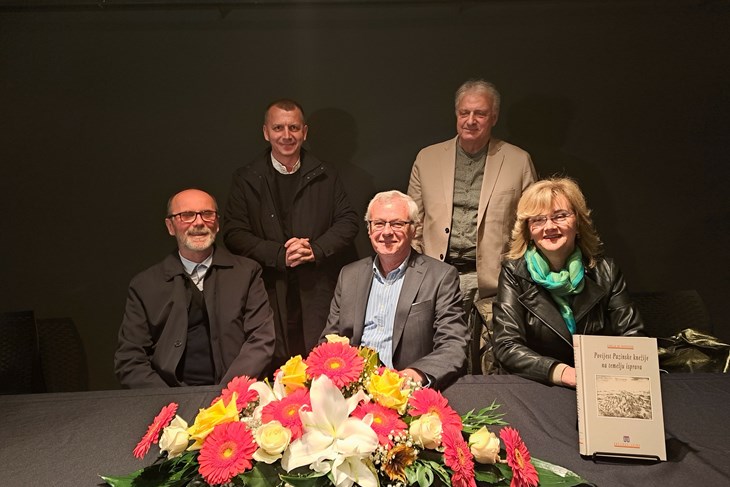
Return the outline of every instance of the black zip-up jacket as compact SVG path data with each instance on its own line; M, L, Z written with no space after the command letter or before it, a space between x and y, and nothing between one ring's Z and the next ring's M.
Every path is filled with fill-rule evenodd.
M498 286L498 292L493 305L494 333L494 354L502 370L549 384L552 369L560 363L574 366L572 337L549 291L532 280L524 257L516 260L508 260L503 263ZM577 326L577 334L617 336L628 335L643 336L643 323L628 294L623 276L611 259L598 258L595 268L585 267L584 289L572 298L571 306Z

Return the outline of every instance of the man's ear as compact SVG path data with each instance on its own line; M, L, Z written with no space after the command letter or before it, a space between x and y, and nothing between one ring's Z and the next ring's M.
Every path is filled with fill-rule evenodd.
M175 236L175 231L174 226L172 222L171 218L165 218L165 224L167 228L169 235L174 236Z

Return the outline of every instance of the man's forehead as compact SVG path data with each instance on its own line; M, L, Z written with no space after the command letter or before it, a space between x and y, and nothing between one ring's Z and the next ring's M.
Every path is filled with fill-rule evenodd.
M302 114L300 110L296 108L292 110L287 110L276 107L272 107L269 111L267 119L270 124L289 124L294 123L302 125L304 123Z
M395 199L383 202L376 202L371 209L371 219L379 219L377 215L386 215L390 216L394 215L403 216L407 219L408 213L408 208L404 201Z
M485 93L477 92L466 92L459 101L458 109L491 109L493 106L493 101L492 97Z
M171 205L174 211L183 211L205 209L215 209L215 203L211 196L204 192L200 191L186 191L181 193L180 193L173 198Z

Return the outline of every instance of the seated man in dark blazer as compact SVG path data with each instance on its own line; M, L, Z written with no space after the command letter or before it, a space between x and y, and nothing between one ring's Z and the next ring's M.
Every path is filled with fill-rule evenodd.
M377 350L384 365L401 371L424 385L439 388L445 387L462 373L465 365L467 331L459 286L458 272L453 266L420 254L410 247L419 223L418 208L410 197L396 190L376 194L369 204L366 215L369 236L376 255L345 266L340 273L323 337L328 334L336 334L350 338L350 343L355 346L364 345Z
M261 276L261 267L250 259L230 254L225 248L214 244L219 228L217 203L211 195L197 189L188 189L175 195L169 200L165 222L169 233L176 238L178 248L161 262L135 276L130 283L125 313L119 332L119 342L115 357L115 372L123 387L133 388L223 384L240 375L259 377L271 361L275 341L273 316Z

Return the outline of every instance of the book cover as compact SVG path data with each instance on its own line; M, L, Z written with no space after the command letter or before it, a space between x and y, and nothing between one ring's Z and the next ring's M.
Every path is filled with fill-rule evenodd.
M656 339L644 337L622 337L587 335L573 335L575 357L577 410L578 415L579 449L581 455L666 460L663 414Z

